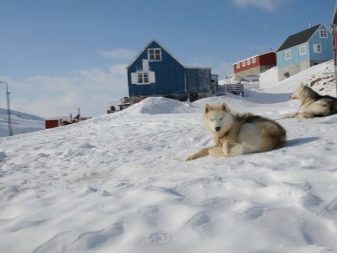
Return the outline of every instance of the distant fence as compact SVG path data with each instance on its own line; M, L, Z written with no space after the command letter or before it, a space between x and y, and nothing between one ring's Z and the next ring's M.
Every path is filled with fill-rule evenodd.
M237 95L244 96L244 85L240 83L235 83L237 84L225 84L224 86L225 92L230 93Z
M258 89L259 87L259 82L250 82L248 83L244 83L244 88L247 89L255 89L253 88Z

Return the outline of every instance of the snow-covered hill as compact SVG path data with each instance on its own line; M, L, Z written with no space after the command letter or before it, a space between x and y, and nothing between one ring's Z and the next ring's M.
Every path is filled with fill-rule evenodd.
M336 85L334 77L334 65L332 60L318 65L314 66L299 73L290 78L285 79L281 81L278 81L277 72L277 66L265 72L260 75L260 88L267 91L286 92L292 92L295 86L296 87L302 83L309 86L318 92L323 95L327 94L336 97Z
M44 129L44 119L41 118L30 114L14 111L11 110L11 119L13 131L14 135L18 134L31 132L40 130ZM0 137L7 136L8 136L9 132L8 131L8 121L7 110L3 109L0 108Z
M229 96L208 98L189 104L162 98L149 98L134 106L120 112L95 118L76 124L35 133L0 139L0 252L44 252L109 252L120 253L176 252L285 253L327 253L337 252L337 131L337 115L323 118L307 119L283 119L278 121L287 129L288 141L285 147L269 152L230 158L219 158L209 157L190 162L184 162L186 157L200 148L211 144L210 136L202 126L201 113L204 104L225 101L236 111L248 111L275 119L286 113L296 111L300 104L296 101L289 101L288 94L291 90L274 87L273 91L261 90L252 91L247 98ZM301 82L302 77L296 76L288 79L283 85ZM283 94L277 93L278 88Z

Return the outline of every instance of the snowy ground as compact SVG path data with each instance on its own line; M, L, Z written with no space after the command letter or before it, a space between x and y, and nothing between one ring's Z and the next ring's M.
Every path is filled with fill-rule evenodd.
M210 98L188 104L161 98L150 98L124 111L92 119L73 125L0 139L0 252L39 252L104 252L125 253L172 252L197 253L201 252L270 253L328 253L337 252L337 115L323 118L307 119L283 119L278 121L287 129L288 141L285 147L269 152L230 158L217 158L209 157L190 162L184 162L186 157L200 148L211 144L210 136L201 124L201 111L205 103L227 102L231 108L237 111L248 111L275 119L288 112L295 112L299 107L298 101L289 101L289 93L277 94L275 88L272 92L252 91L247 98L229 96Z
M11 119L12 127L14 135L18 134L31 132L40 130L44 129L44 119L41 118L30 114L15 111L11 111ZM3 109L0 108L0 137L7 136L9 135L8 126L8 119L7 110Z

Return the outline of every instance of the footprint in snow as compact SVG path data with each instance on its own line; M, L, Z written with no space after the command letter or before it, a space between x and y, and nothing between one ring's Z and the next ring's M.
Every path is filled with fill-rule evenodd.
M150 244L155 245L160 245L168 243L170 240L171 239L167 233L159 231L160 232L155 232L151 234L147 237L147 240Z
M229 198L221 197L217 197L213 198L204 200L202 204L204 208L212 210L222 210L228 209L234 205L235 205L237 201Z
M199 232L202 232L206 230L209 230L211 226L211 219L207 213L205 212L199 212L190 219L185 223L193 229Z
M89 143L85 143L81 144L78 148L83 149L92 149L97 147L93 145L92 145Z

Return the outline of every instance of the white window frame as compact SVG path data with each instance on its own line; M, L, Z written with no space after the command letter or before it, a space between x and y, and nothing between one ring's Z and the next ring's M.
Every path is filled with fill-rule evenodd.
M327 38L328 36L327 30L325 29L320 29L319 32L320 38Z
M299 48L299 54L301 55L305 55L306 53L306 45L301 45Z
M156 82L155 77L155 72L151 71L138 71L136 72L132 72L131 75L131 84L140 85L146 85L153 84Z
M321 53L322 52L322 48L321 44L313 44L313 49L314 53Z
M162 49L160 48L149 48L148 51L148 60L151 62L157 62L162 61Z
M287 60L291 59L292 54L291 51L292 50L286 50L285 53L285 59Z
M147 72L137 72L137 84L147 84L151 83L149 81L149 73Z

